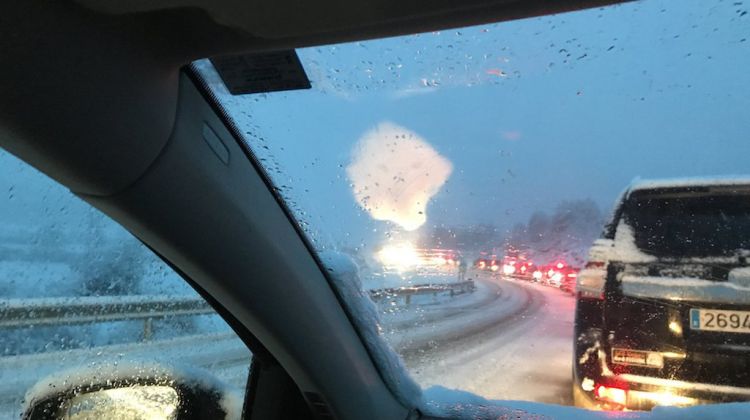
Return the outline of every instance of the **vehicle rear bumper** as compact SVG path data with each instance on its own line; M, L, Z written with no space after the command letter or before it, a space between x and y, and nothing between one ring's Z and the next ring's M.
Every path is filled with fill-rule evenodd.
M623 374L618 377L630 386L628 394L628 407L635 409L649 409L657 405L692 405L725 402L750 401L750 388L700 383L696 383L637 375Z
M605 385L615 383L619 387L627 389L627 403L623 406L619 406L595 399L593 392L587 392L581 389L580 383L575 383L573 393L576 406L592 409L601 409L650 410L656 406L688 406L705 404L750 401L750 388L687 382L683 381L628 374L622 374L600 381Z

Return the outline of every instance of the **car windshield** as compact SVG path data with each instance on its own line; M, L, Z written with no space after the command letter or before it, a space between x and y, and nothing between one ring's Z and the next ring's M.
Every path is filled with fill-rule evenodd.
M750 275L734 267L724 269L721 297L676 309L674 302L621 313L603 312L603 299L620 298L616 283L604 294L608 260L597 260L593 271L585 269L591 246L611 219L622 193L635 178L652 179L741 175L748 172L750 117L750 18L742 2L693 0L649 0L550 16L358 42L298 49L296 54L309 83L297 73L296 81L245 93L237 89L237 74L265 81L269 74L287 74L288 67L255 75L231 68L244 60L204 59L193 64L324 264L336 287L342 288L340 273L349 273L362 293L342 293L362 332L371 327L397 353L412 379L427 393L456 388L488 398L604 408L648 409L654 406L748 399L750 383L735 373L745 371L750 325L729 331L689 334L690 309L728 309L750 314L750 306L736 293L750 293ZM636 234L644 249L667 248L670 253L712 253L719 249L745 247L748 227L744 197L680 199L680 220L663 224L660 211L674 208L665 202L648 202ZM737 354L720 360L724 368L715 370L707 355L731 351ZM352 303L360 297L375 306L376 317L363 305ZM731 396L713 388L712 383L730 384ZM689 231L701 236L689 245L682 243ZM683 284L704 292L700 278ZM289 51L284 61L294 67L297 58ZM590 288L586 294L575 293L580 282ZM692 375L689 366L716 377ZM384 372L393 365L374 357ZM603 256L611 242L598 243ZM377 355L376 340L365 339ZM701 345L706 353L687 355ZM658 279L640 288L659 286ZM699 397L690 393L708 386ZM641 224L650 228L645 240ZM681 363L693 357L697 364Z
M688 192L671 197L667 194L653 194L645 197L632 199L624 210L634 229L635 243L640 249L656 256L675 257L691 257L724 256L737 254L744 255L750 253L750 194L738 192L734 194L701 192Z

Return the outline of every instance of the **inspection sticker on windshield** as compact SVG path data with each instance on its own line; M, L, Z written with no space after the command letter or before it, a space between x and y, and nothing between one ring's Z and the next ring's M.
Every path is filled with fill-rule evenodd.
M303 89L311 89L311 84L294 49L268 52L217 57L211 58L212 63L231 94L236 95Z
M690 310L690 326L692 330L732 332L741 333L750 333L750 311L719 310L709 309L698 309L694 308Z

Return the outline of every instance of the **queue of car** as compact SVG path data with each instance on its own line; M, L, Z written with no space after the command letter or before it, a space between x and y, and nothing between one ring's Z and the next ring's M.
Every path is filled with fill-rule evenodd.
M496 255L491 255L487 256L483 256L474 261L474 269L482 271L487 271L501 275L506 278L511 278L519 280L523 280L557 288L571 295L575 293L576 281L578 275L579 269L572 266L562 259L558 259L542 265L538 265L526 257L522 256L514 256L506 255L499 259Z

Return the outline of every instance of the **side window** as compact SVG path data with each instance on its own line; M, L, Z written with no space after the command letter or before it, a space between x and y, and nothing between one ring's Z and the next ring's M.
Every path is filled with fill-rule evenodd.
M44 378L59 374L63 385L84 377L75 373L99 369L109 374L120 368L138 363L171 372L183 368L210 378L234 396L222 403L225 412L240 413L251 357L249 350L223 320L185 281L127 231L56 183L8 153L0 150L0 210L0 418L19 418L25 401L44 391Z

